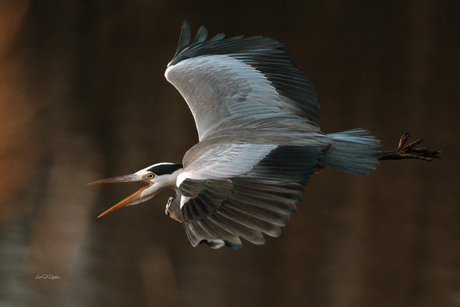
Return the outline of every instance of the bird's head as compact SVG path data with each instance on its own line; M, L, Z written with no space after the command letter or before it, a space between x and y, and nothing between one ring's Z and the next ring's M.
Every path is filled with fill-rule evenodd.
M177 176L181 171L183 167L181 164L169 163L159 163L140 170L133 174L104 179L92 182L87 185L90 185L107 183L130 182L141 182L147 185L115 205L98 216L99 218L113 211L125 206L137 204L148 200L153 197L159 192L164 189L169 188L175 189Z

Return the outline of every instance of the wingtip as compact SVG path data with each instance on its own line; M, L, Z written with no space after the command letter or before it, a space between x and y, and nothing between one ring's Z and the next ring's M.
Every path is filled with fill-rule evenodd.
M185 30L189 30L191 33L191 29L190 24L186 18L185 18L182 24L181 33Z
M195 37L192 42L192 36L191 27L187 19L184 19L184 21L182 25L181 32L178 45L176 52L174 56L175 57L185 49L191 46L193 46L202 43L206 41L208 35L208 31L206 27L205 26L201 26L198 31Z
M208 31L206 27L202 25L199 29L191 45L192 46L202 43L206 41L208 35Z
M186 18L184 21L182 25L181 32L179 39L179 42L174 57L177 55L184 49L191 44L191 28L189 23Z

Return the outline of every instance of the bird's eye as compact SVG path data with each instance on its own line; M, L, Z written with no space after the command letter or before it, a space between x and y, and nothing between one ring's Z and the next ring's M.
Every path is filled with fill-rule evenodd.
M149 173L145 176L149 179L152 179L156 176L152 173Z

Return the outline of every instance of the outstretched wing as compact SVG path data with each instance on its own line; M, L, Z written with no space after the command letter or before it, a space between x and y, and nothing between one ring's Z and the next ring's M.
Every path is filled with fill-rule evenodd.
M177 179L177 184L182 194L181 205L182 220L187 234L193 246L205 242L212 247L217 248L226 245L235 250L242 248L241 237L255 244L263 244L265 240L263 234L276 237L281 234L280 226L285 226L289 221L289 216L297 210L295 204L301 201L302 187L314 172L316 162L322 155L322 148L310 146L286 146L246 144L229 144L211 150L184 169Z
M201 26L193 42L191 38L190 25L185 21L183 26L178 48L165 73L166 79L176 87L188 104L195 120L200 140L211 130L216 130L224 122L245 119L260 119L270 116L276 115L281 118L286 115L295 115L306 119L313 123L319 122L320 112L314 87L309 78L297 67L289 56L286 47L281 42L265 37L255 37L245 38L241 36L223 40L224 34L219 34L206 42L207 29Z

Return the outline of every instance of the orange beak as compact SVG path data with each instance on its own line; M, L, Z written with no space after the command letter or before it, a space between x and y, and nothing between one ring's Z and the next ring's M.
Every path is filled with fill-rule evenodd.
M142 188L136 192L121 201L98 216L98 218L106 215L111 212L116 210L122 207L130 205L134 205L147 200L155 195L151 193L146 193L148 194L143 196L144 190L149 189L153 184L147 181L140 180L136 174L132 174L128 175L99 180L92 182L86 185L91 185L108 183L129 182L142 182L148 184L148 185Z

